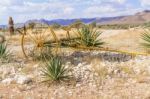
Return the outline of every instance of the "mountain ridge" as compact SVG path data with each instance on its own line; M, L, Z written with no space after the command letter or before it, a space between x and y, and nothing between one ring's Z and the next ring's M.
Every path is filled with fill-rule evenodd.
M63 25L68 25L73 23L78 20L82 21L83 23L88 24L94 22L95 22L99 25L116 24L139 24L143 23L150 22L150 10L143 10L145 11L134 13L136 14L123 16L109 17L103 17L87 18L82 18L66 19L57 19L51 20L41 19L37 20L37 19L28 20L24 23L19 23L15 24L15 27L21 27L25 25L29 25L28 24L33 22L35 23L39 23L51 25L55 23L59 24L65 26ZM0 25L0 28L3 28L7 25Z

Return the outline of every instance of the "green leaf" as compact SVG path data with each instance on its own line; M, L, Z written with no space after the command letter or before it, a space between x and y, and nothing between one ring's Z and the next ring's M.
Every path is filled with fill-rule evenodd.
M91 47L102 47L103 44L106 44L100 40L102 39L98 39L101 34L101 32L97 31L97 30L92 28L88 26L85 26L83 27L79 30L77 32L79 38L81 38L77 40L76 43L82 46Z
M50 83L52 81L60 82L70 78L70 76L68 74L69 70L65 68L62 64L62 62L60 58L56 56L55 56L49 60L48 59L48 63L47 61L45 65L42 69L43 77L44 78L46 79L44 81L48 82L49 79Z

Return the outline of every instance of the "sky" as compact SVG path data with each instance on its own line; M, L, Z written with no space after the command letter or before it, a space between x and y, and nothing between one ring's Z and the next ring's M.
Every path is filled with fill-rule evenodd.
M56 19L65 19L80 18L84 18L103 17L108 17L126 15L133 14L140 11L145 10L145 9L150 10L150 0L0 0L0 24L7 24L9 16L12 16L14 20L15 23L19 23L24 22L31 19L49 19L47 20Z

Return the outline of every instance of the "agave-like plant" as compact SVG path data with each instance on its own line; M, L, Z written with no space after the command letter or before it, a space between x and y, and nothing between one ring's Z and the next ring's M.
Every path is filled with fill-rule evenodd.
M10 54L10 53L7 49L7 45L4 43L0 43L0 59L7 59Z
M61 60L58 56L54 56L52 59L47 62L46 63L42 70L43 74L42 77L43 75L44 81L42 82L51 82L49 83L54 82L61 82L69 80L70 76L71 77L68 73L69 73L69 69L65 68L65 65L64 67Z
M81 45L79 46L93 47L102 47L103 43L104 44L103 40L102 42L100 38L99 40L99 36L101 35L101 32L97 31L97 29L95 29L89 26L85 26L81 28L82 29L77 30L77 36L81 38L78 40L77 39L77 44Z
M150 49L150 33L147 32L142 34L142 39L145 41L142 43L142 47L143 46L146 48Z

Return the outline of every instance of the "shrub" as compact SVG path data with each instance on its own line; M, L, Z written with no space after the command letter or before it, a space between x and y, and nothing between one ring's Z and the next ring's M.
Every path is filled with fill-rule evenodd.
M5 59L5 60L9 58L10 54L9 50L8 52L7 49L7 45L4 43L0 43L0 59Z
M36 23L32 22L28 24L28 28L30 29L33 29L36 25Z
M48 59L52 56L51 49L49 47L45 47L41 49L31 50L29 53L29 54L33 59L35 61L45 61L45 58Z
M97 24L95 21L89 24L89 25L94 28L96 28Z
M53 29L57 29L61 28L61 25L57 23L53 23L52 26Z
M84 26L84 23L80 20L76 20L76 21L69 25L69 27L79 29Z
M0 43L4 43L6 41L4 36L0 34Z
M93 47L100 47L105 43L100 40L102 39L98 39L101 34L100 32L95 29L90 27L91 26L85 26L80 29L82 30L78 30L77 33L78 37L81 37L79 38L81 39L77 40L77 44L82 45L80 46Z
M146 48L150 49L150 33L147 32L142 34L142 38L144 42L143 41L142 46L144 46Z
M42 82L61 82L69 80L70 76L68 73L69 73L69 69L65 68L65 65L64 67L61 60L58 56L54 56L53 59L52 57L50 61L49 59L47 63L46 61L46 63L42 70L43 74L44 81Z

